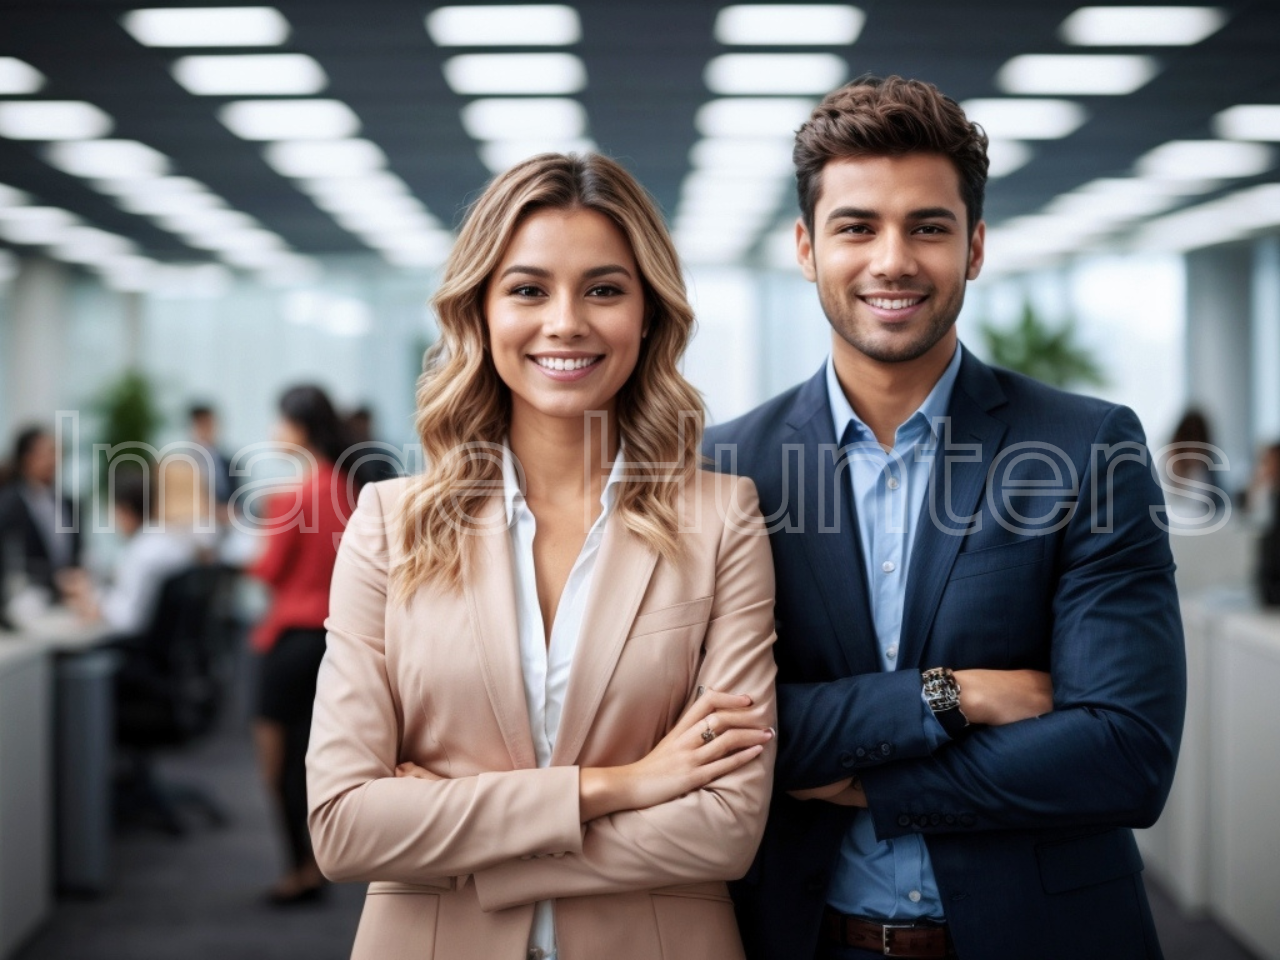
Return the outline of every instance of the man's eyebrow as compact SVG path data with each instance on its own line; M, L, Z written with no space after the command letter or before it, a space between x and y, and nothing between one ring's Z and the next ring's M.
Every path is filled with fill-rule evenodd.
M826 219L828 223L841 219L879 220L880 216L876 211L864 208L846 207L841 207L833 210Z
M908 219L915 220L938 219L945 219L958 223L958 219L954 212L947 208L941 207L933 207L913 211L908 214Z

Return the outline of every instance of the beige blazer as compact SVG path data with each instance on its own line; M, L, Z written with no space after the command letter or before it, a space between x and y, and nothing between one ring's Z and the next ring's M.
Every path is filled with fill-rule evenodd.
M578 767L622 765L640 759L655 746L694 698L697 686L750 694L774 722L774 572L753 483L747 479L702 472L682 493L689 527L678 562L662 560L611 514L597 563L550 768L537 769L522 685L510 543L500 495L489 500L462 590L424 586L404 605L387 602L388 567L399 554L387 523L409 481L400 478L366 486L341 542L332 585L327 651L321 667L307 764L311 832L320 869L333 880L371 882L354 947L355 960L524 960L536 901L555 898L559 960L716 960L743 956L725 881L746 873L762 835L770 794L774 748L708 787L660 805L579 823ZM395 778L394 767L405 759L425 767L443 779Z

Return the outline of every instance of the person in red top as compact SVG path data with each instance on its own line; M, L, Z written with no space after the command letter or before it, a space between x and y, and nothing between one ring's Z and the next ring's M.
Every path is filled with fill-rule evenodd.
M260 681L255 737L262 775L277 806L292 866L267 895L273 904L285 905L315 900L323 891L324 879L313 856L307 825L305 762L318 669L326 648L324 622L328 614L329 589L339 540L352 508L344 475L334 468L346 447L341 423L327 395L317 386L303 385L290 388L280 399L277 439L300 454L306 465L297 484L268 498L265 511L266 547L248 573L269 585L273 595L271 607L252 635L252 645L260 654Z

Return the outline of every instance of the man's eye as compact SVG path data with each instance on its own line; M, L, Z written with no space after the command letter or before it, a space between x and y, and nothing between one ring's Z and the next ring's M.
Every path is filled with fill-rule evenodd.
M839 229L841 233L856 234L866 234L870 232L870 228L865 224L849 224Z
M925 224L918 228L919 232L928 235L939 235L945 233L945 228L938 225Z

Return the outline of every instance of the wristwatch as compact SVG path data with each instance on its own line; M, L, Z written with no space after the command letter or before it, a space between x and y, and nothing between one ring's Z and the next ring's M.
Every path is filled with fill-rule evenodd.
M960 686L951 669L944 667L939 667L922 671L923 695L934 715L948 735L954 739L961 735L971 724L960 709Z

